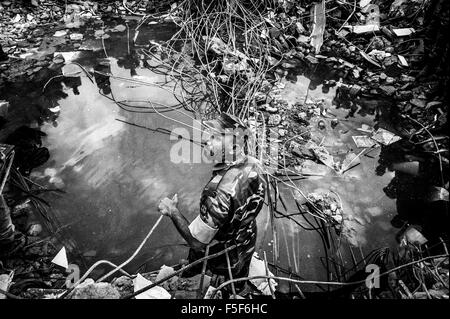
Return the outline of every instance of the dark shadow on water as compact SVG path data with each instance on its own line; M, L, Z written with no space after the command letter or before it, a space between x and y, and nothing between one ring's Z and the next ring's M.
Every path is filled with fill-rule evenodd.
M414 145L407 141L400 141L383 148L382 149L376 170L378 175L383 175L387 170L395 171L395 176L391 181L384 189L387 196L396 200L397 214L391 221L392 225L397 228L403 229L410 225L416 225L420 226L422 233L429 241L428 245L432 245L438 243L441 237L444 241L448 242L448 202L434 198L437 191L437 187L444 187L448 182L448 163L443 161L443 174L441 175L439 158L425 151L423 147ZM398 164L403 164L406 163L417 163L417 171L411 172L398 168Z

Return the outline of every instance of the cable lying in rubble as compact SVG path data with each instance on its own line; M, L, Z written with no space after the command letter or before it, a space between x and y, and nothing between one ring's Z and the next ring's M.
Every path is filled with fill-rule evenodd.
M134 297L166 281L175 276L192 267L205 261L222 255L238 247L240 245L238 244L239 245L234 245L214 254L209 255L205 257L199 259L183 267L177 271L174 272L168 276L145 287L133 293L121 298L122 299L129 299Z
M220 290L229 285L233 283L255 279L273 279L282 281L286 281L294 283L303 284L319 284L331 286L351 286L365 284L367 279L362 280L353 282L329 282L321 281L301 280L297 280L289 278L282 277L266 276L255 276L251 277L238 278L226 281L217 287L212 293L211 299L214 298L215 294ZM409 263L396 267L385 272L377 275L373 278L379 278L386 275L399 270L428 260L440 258L448 258L450 254L441 254L443 255L438 255L426 257L419 260L413 261Z
M107 278L109 277L120 269L121 269L125 266L136 257L136 256L142 248L148 239L162 220L164 216L162 214L155 223L142 242L138 247L136 250L127 260L111 271L97 280L97 282L101 282Z
M116 272L120 270L135 258L154 231L164 217L165 216L161 215L160 216L155 223L141 243L132 255L124 262L105 275L100 278L97 282L100 282L104 280ZM83 276L83 277L74 284L72 288L67 291L62 295L61 295L59 299L63 299L64 298L84 280L85 280L92 270L97 267L100 263L98 262L92 266L91 267Z

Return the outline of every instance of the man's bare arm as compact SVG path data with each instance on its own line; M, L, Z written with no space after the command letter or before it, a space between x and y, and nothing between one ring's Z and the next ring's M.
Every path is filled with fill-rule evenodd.
M195 238L192 235L189 228L189 223L187 220L181 213L178 209L173 209L175 210L171 210L171 214L169 215L175 226L180 234L186 241L191 248L198 250L200 250L206 247L206 245L199 241Z

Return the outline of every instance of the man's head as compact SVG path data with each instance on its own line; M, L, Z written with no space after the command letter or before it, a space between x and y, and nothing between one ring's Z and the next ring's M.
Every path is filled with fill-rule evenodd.
M237 160L245 154L246 141L249 135L247 126L237 117L222 112L217 119L203 122L204 128L205 126L202 142L205 144L204 151L207 157L217 163L229 163Z

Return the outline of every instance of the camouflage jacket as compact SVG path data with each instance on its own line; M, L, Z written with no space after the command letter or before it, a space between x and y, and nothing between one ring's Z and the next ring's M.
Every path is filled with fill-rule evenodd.
M215 167L213 176L202 192L200 204L200 217L202 221L214 229L214 235L210 244L210 252L212 253L239 243L239 247L229 253L232 270L237 270L245 263L250 260L255 249L257 232L256 223L256 218L264 203L266 185L260 164L257 160L251 157L245 157L242 161L223 167ZM212 262L212 268L220 268L225 269L224 258L220 258Z

